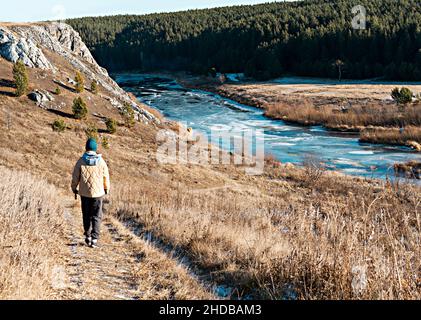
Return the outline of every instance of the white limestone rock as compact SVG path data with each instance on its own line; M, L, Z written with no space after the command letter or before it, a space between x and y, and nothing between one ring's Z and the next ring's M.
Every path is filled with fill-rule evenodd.
M0 56L5 59L9 61L14 63L21 59L27 67L46 69L54 69L52 65L45 56L41 49L31 40L24 37L19 37L13 34L9 29L0 26Z

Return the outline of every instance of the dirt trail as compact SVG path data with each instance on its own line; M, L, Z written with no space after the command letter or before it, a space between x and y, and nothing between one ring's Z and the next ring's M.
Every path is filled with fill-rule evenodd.
M126 300L137 299L137 287L132 275L133 273L132 266L135 262L134 254L126 244L122 241L122 237L117 233L115 233L109 218L105 218L102 227L102 231L101 244L100 248L93 249L86 246L82 232L82 227L81 216L77 216L76 210L73 206L76 202L68 200L65 204L65 218L68 228L69 239L67 244L70 248L72 260L68 265L68 274L70 283L69 298L74 299L122 299Z
M74 206L78 203L70 198L64 202L65 212L64 217L66 225L65 231L68 236L66 243L70 251L66 267L67 281L67 288L63 292L61 299L94 300L126 300L149 299L190 299L215 298L208 290L191 275L190 271L163 252L140 239L114 218L105 214L101 230L100 247L95 249L87 247L84 240L81 214L79 207Z

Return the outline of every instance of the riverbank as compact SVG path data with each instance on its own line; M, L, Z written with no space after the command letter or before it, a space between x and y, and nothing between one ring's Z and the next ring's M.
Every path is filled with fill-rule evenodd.
M281 81L268 83L228 83L222 84L210 78L185 76L179 74L175 77L183 86L212 92L240 103L264 109L267 117L274 119L305 126L321 125L327 129L336 131L360 133L363 142L399 145L406 146L418 151L417 144L421 144L421 102L414 103L404 107L395 105L390 96L390 92L398 84L364 83L353 82L341 84L328 82L324 83L307 83L303 81ZM414 93L421 92L421 84L408 85Z

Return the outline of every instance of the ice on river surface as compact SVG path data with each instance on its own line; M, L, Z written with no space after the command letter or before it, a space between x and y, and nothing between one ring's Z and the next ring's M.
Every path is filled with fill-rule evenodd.
M377 145L359 143L357 135L330 132L319 126L309 127L294 126L278 120L272 120L263 116L263 110L240 104L211 93L183 88L173 80L151 75L127 74L121 74L115 76L117 82L127 90L135 94L139 100L160 111L169 119L185 122L196 131L209 134L211 129L220 128L220 130L241 129L263 129L264 133L265 152L274 156L284 163L302 164L306 155L311 154L322 160L329 169L340 171L347 174L360 176L385 178L387 173L393 175L392 165L397 162L404 162L417 159L421 161L421 155L416 153L405 147Z

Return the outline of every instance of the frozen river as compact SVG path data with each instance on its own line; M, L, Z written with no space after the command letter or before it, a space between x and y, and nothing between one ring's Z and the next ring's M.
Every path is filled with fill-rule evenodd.
M120 74L115 76L116 81L126 90L136 95L140 101L158 110L169 119L183 122L198 132L209 134L212 129L227 131L231 129L240 130L256 129L263 133L260 139L264 144L266 153L274 156L284 163L302 164L307 155L311 155L323 161L330 170L337 170L352 175L371 177L385 178L387 173L393 175L393 164L397 162L404 162L414 159L420 160L421 155L416 153L405 147L379 145L359 143L357 135L339 133L335 133L318 126L310 127L295 126L278 120L269 119L263 115L263 110L243 105L211 93L183 88L173 80L153 75L141 74Z

